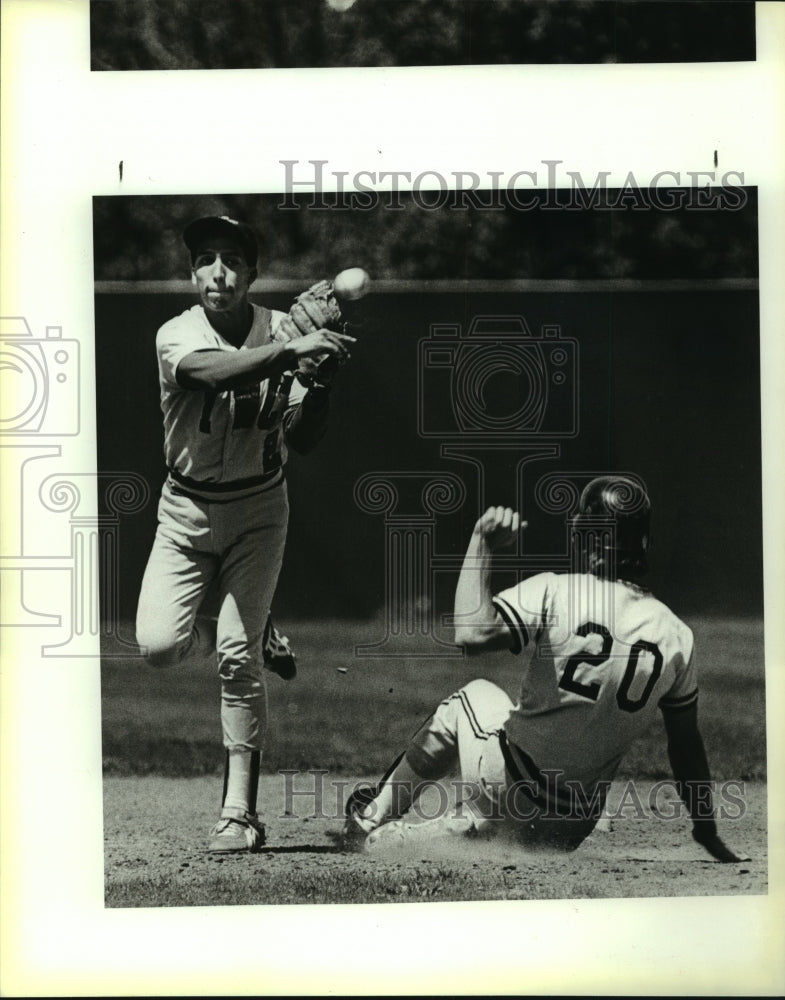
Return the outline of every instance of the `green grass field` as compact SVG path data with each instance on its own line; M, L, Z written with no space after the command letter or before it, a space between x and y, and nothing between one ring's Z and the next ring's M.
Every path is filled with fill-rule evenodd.
M378 775L440 699L476 676L488 677L514 696L517 684L517 659L503 652L476 658L356 658L354 645L377 642L384 634L382 621L278 623L289 635L298 657L299 676L289 684L270 674L268 680L270 726L263 770L326 768L337 774ZM144 775L195 776L222 772L223 764L219 718L219 683L213 666L207 662L156 671L138 659L105 659L102 665L103 754L106 775ZM766 756L763 635L760 619L716 620L706 618L687 621L695 632L701 694L700 721L715 779L761 780L766 776ZM629 750L619 776L656 779L670 775L662 726L659 722Z

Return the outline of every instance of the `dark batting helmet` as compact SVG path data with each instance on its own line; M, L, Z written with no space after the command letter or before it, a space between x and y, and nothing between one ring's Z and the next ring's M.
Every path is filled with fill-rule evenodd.
M584 489L580 497L578 513L572 520L573 555L578 559L580 571L612 579L620 578L635 581L644 575L648 569L647 556L649 541L651 504L644 486L637 480L621 475L595 477Z

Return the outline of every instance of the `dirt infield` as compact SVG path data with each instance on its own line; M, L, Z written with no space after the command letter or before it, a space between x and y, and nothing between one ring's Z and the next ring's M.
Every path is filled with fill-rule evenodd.
M629 786L615 784L609 797L610 831L596 832L571 855L529 854L512 844L446 839L383 854L344 854L336 842L344 796L355 782L343 778L314 810L313 777L302 772L289 780L280 775L264 775L259 783L268 843L255 855L208 855L204 849L209 829L215 818L219 782L214 778L108 777L104 783L104 814L106 905L112 907L256 904L398 902L464 900L559 899L754 894L767 893L766 822L766 784L743 785L741 815L720 822L720 832L730 846L751 859L740 864L719 865L692 842L685 818L665 818L676 798L667 791L656 799L659 810L650 810L652 782L637 782L630 797Z

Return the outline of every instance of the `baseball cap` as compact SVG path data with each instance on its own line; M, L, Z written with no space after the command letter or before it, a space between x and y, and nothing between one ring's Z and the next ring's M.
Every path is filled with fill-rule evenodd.
M226 216L209 216L199 218L188 224L183 232L183 239L192 257L201 242L214 236L228 237L237 241L241 248L248 264L252 267L256 267L258 254L258 244L254 231L246 224Z

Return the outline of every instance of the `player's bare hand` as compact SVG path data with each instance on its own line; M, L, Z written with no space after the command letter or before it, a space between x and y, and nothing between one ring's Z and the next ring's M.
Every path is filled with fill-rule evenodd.
M349 347L357 341L355 337L327 329L321 329L290 341L288 345L296 358L313 357L329 355L342 362L349 359Z
M744 861L750 861L749 857L742 857L738 856L726 846L720 837L715 833L706 834L701 830L697 829L693 829L693 838L713 857L718 861L722 863L738 863Z
M477 522L474 529L475 533L483 538L490 549L495 550L512 544L517 538L519 531L527 526L527 522L521 521L519 513L508 507L499 506L489 508Z

